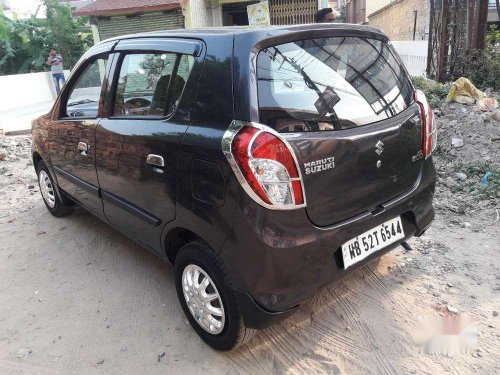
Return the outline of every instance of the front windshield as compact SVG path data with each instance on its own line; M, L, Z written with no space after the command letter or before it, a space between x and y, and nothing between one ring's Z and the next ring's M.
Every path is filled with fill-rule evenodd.
M258 86L260 117L262 122L280 131L307 131L340 129L364 125L392 117L406 108L412 101L412 90L410 82L395 57L392 49L384 42L372 39L351 37L335 37L306 40L274 46L261 51L258 56Z

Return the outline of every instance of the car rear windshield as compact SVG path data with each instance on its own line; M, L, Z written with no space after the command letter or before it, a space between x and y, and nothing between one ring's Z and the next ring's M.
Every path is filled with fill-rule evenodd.
M387 43L374 39L355 37L332 37L297 41L265 48L258 55L257 66L260 121L280 132L338 130L365 125L395 116L413 103L412 86L393 50Z

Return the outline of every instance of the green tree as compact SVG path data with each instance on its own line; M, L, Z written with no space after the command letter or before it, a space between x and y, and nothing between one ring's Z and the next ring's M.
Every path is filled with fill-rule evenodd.
M54 1L46 1L47 11L47 19L39 18L34 15L28 19L20 20L10 20L0 12L0 75L24 73L31 71L41 71L51 69L45 64L49 50L54 45L63 55L65 63L65 68L71 68L82 54L93 43L87 24L88 18L73 19L69 7Z
M89 28L87 27L88 21L88 17L82 17L74 19L72 16L70 7L65 4L61 4L58 0L43 0L46 10L46 14L47 26L51 33L56 46L64 58L66 63L73 66L83 53L88 46L92 44L92 40Z

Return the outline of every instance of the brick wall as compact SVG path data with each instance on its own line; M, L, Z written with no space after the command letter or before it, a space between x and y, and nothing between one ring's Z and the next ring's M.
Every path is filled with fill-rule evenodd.
M417 10L417 20L415 40L424 40L428 39L429 9L430 7L429 0L396 0L389 5L370 15L369 16L369 25L377 27L386 33L391 40L413 40L414 18L414 11Z

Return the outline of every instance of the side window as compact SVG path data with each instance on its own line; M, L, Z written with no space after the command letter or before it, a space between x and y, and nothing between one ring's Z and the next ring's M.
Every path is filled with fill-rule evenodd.
M150 53L146 54L129 54L124 57L121 66L116 91L114 107L114 116L124 116L128 117L139 116L150 116L155 117L168 116L174 113L179 103L185 85L189 76L194 60L192 56L170 53Z
M68 97L66 108L66 116L82 118L96 118L98 114L98 110L102 84L105 74L108 57L106 56L97 59L90 63L86 68L79 76L77 81Z

